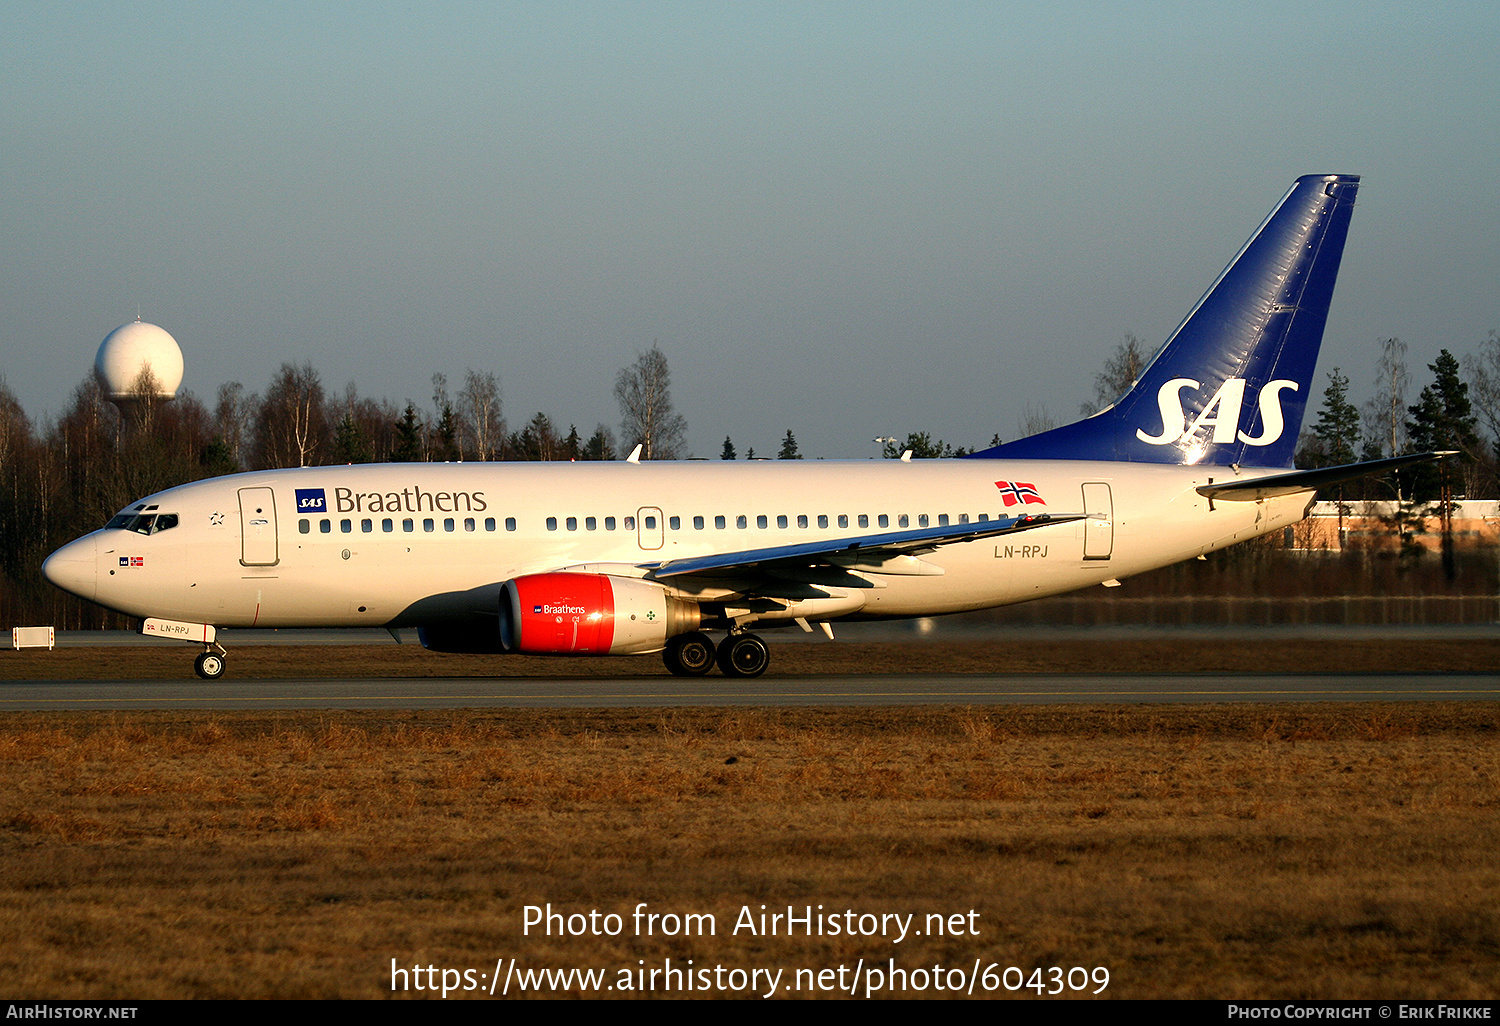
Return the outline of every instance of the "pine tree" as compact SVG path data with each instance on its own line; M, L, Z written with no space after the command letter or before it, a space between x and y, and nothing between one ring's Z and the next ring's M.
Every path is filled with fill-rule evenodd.
M1329 374L1329 384L1324 394L1324 401L1312 433L1322 442L1321 466L1337 466L1355 462L1360 438L1360 412L1347 399L1349 380L1336 366Z
M334 458L337 463L354 464L370 462L374 458L373 444L351 413L345 413L337 428L334 441Z
M737 459L737 454L730 437L726 436L721 453L721 459L731 461Z
M414 405L409 402L406 407L402 418L395 423L396 439L390 458L392 462L420 462L423 457L422 435L423 425L415 410Z
M594 461L610 461L617 458L613 436L609 429L600 423L584 447L583 459Z
M456 462L462 459L459 437L459 422L452 404L445 401L441 407L441 414L431 442L429 459L435 462Z
M788 429L778 454L778 459L787 460L794 460L802 458L798 450L798 447L792 431Z
M1473 461L1478 444L1467 384L1460 379L1458 362L1445 348L1429 368L1435 375L1433 383L1422 390L1417 404L1408 408L1412 418L1406 422L1409 444L1415 452L1457 450L1461 457L1413 467L1413 499L1418 502L1437 500L1441 519L1443 567L1450 581L1457 577L1452 531L1453 499L1461 483L1460 464Z
M897 459L910 450L913 459L935 459L953 456L957 453L941 439L934 440L929 432L909 432L904 442L885 441L882 453L884 458Z
M1461 480L1458 464L1472 460L1478 445L1476 421L1468 394L1468 385L1460 378L1458 361L1445 348L1429 368L1435 375L1433 383L1422 389L1417 404L1408 408L1411 416L1406 424L1409 452L1457 450L1464 455L1456 460L1446 460L1418 467L1413 477L1414 497L1417 501L1427 501L1451 495Z

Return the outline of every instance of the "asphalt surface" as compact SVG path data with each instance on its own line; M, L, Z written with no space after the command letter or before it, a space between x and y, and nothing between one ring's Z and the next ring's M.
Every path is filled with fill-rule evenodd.
M1481 674L1271 675L1003 675L891 674L737 680L715 676L686 680L658 676L608 679L384 678L335 680L101 681L15 681L0 683L0 710L252 709L507 708L530 707L570 708L668 706L1020 705L1067 703L1157 703L1365 701L1492 701L1500 699L1500 676Z

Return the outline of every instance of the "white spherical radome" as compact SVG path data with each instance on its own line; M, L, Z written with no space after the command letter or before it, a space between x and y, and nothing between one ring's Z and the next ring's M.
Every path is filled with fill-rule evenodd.
M156 399L170 399L174 397L183 377L184 365L181 351L173 337L159 326L137 320L120 326L109 333L100 345L95 362L95 373L108 397L116 400L133 398L142 371L149 368L157 386Z

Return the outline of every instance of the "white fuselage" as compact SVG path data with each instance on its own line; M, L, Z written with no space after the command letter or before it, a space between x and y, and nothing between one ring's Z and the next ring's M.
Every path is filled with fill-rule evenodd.
M640 577L640 564L1026 513L1089 514L1088 518L998 538L946 544L922 556L923 573L855 570L865 584L857 613L830 607L823 619L926 616L1003 605L1086 587L1190 558L1295 523L1310 508L1311 492L1260 501L1212 502L1195 491L1196 486L1238 478L1231 468L1067 461L935 460L931 461L401 464L324 467L250 473L192 483L150 496L128 510L176 516L175 526L149 534L118 528L97 531L66 546L49 560L48 574L70 590L126 614L235 627L428 625L494 614L501 583L521 575L574 567ZM665 582L681 598L720 601L735 588L694 579ZM1030 485L1039 501L1025 502L1017 484ZM1279 472L1244 469L1244 479Z

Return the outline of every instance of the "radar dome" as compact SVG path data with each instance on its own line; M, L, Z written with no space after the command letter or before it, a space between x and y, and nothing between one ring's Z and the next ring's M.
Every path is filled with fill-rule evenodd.
M174 398L183 376L184 364L181 350L171 335L158 326L137 320L120 326L108 334L100 345L95 362L95 373L110 400L127 400L136 397L136 387L142 372L149 369L156 382L155 398L164 400Z

